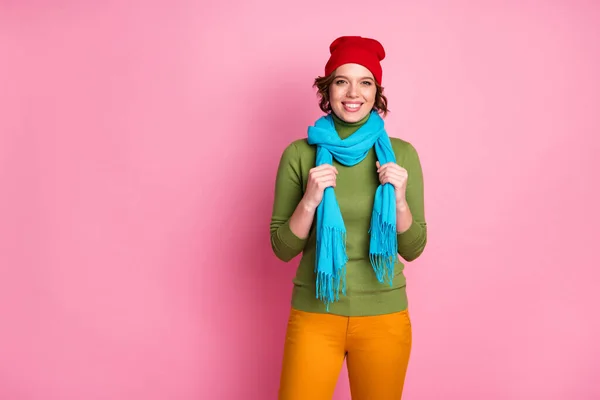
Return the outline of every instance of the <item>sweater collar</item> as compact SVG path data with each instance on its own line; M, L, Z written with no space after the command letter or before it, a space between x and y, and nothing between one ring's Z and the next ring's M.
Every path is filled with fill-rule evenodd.
M347 138L365 124L369 118L370 113L365 116L362 120L352 123L344 121L338 117L335 113L331 112L331 115L334 123L335 129L339 136L342 140Z

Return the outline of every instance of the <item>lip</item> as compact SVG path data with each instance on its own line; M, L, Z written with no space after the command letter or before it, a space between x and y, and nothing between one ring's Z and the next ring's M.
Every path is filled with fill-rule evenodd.
M348 101L350 102L342 102L343 107L346 112L352 113L356 112L360 110L363 103L361 102L354 102ZM359 106L355 108L351 108L346 105L357 105Z

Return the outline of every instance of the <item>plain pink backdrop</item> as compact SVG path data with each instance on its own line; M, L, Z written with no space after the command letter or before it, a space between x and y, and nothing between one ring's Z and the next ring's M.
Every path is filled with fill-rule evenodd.
M354 34L379 38L387 49L383 79L392 112L386 120L389 134L411 141L420 153L425 175L429 245L421 258L406 267L414 331L414 347L405 390L407 400L600 399L600 326L598 321L600 165L600 3L591 1L503 1L469 2L401 1L359 2L203 1L91 2L0 1L0 398L7 400L58 400L275 399L293 274L298 260L285 265L271 254L268 231L276 166L287 143L306 134L306 127L320 115L311 83L326 63L329 42L339 35ZM334 399L350 399L345 369Z

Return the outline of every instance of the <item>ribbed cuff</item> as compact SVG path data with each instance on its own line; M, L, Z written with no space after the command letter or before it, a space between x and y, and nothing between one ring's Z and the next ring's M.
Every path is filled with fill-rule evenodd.
M398 247L399 249L404 246L409 246L420 238L423 229L421 225L414 220L408 230L402 233L397 233Z
M302 239L295 235L291 230L289 224L289 220L283 224L278 230L278 235L281 242L293 252L297 253L303 250L306 243L307 239Z

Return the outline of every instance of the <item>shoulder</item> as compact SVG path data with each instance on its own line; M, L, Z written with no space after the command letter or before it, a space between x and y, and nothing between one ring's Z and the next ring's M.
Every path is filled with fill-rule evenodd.
M308 144L307 139L298 139L293 141L287 145L283 152L283 157L290 157L299 159L304 157L308 155L310 157L316 155L316 147L312 145Z
M398 138L390 137L390 141L394 152L397 158L413 157L417 155L417 151L413 145L413 144L405 140Z
M299 172L307 168L311 168L314 164L316 156L316 147L307 143L307 139L297 139L288 144L281 155L280 166L287 165Z
M415 147L414 147L412 143L402 139L390 137L392 148L395 155L397 164L408 170L409 172L418 171L422 169L420 158Z
M315 151L315 146L309 144L307 138L302 138L304 139L298 139L293 141L289 146L292 146L296 148L296 149L299 153L303 153L309 151Z

